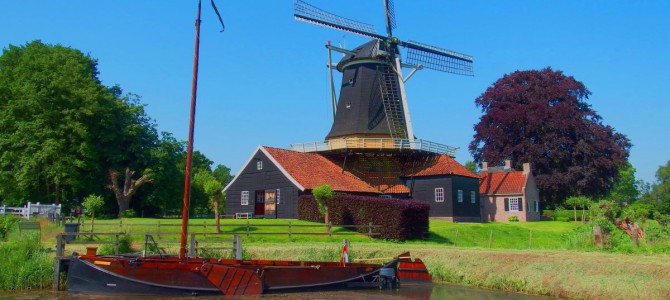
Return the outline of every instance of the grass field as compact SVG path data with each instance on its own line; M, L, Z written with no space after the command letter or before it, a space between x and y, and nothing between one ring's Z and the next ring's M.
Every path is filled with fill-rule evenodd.
M590 248L588 252L571 250L570 242L576 228L584 228L577 223L565 222L500 223L470 224L430 221L430 239L423 241L396 242L372 239L352 231L334 226L333 233L344 233L329 237L323 224L294 220L290 220L293 234L288 238L288 220L222 220L222 231L239 233L242 238L245 259L272 259L337 261L340 256L340 248L343 237L351 241L350 254L352 258L370 258L391 257L410 250L414 257L422 258L436 281L525 293L580 299L670 299L670 256L666 254L635 255L603 252ZM166 238L177 240L179 236L168 234L179 232L180 219L131 219L115 220L99 220L95 222L95 232L128 232L135 252L140 250L143 232L161 232ZM49 271L44 271L50 262L41 258L30 267L44 275L40 278L30 278L25 275L30 273L7 274L2 278L14 288L41 288L49 285ZM230 234L214 235L213 220L191 220L190 232L207 233L207 239L230 237ZM42 246L48 248L55 244L55 236L62 229L53 225L46 225L42 235ZM230 253L212 251L206 254L215 257L229 257ZM25 251L13 246L0 251L19 253ZM83 246L67 245L69 251L84 251ZM31 284L10 280L21 276ZM29 249L29 243L19 242L24 249ZM21 239L15 231L12 236L17 240ZM43 251L38 251L37 257L44 257ZM298 231L309 234L297 236ZM246 236L248 222L250 235ZM82 229L91 229L87 223Z

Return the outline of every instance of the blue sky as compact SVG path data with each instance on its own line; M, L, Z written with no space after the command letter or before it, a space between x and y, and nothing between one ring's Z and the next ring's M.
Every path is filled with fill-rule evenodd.
M481 113L473 100L504 74L520 70L539 69L549 66L582 81L592 93L588 103L617 131L627 135L634 145L630 157L638 178L653 182L655 170L669 160L670 96L667 90L670 80L670 1L423 1L395 0L398 29L393 33L401 39L411 39L474 56L475 77L465 77L427 70L415 74L406 86L415 134L419 138L458 147L457 161L463 163L471 158L467 148ZM331 118L325 40L351 48L366 41L363 37L296 21L292 17L293 4L291 0L228 1L218 0L217 4L227 27L222 34L208 0L203 3L200 67L195 147L217 163L227 165L236 173L257 145L285 148L291 143L323 140L330 128ZM36 39L79 49L99 60L100 79L107 85L119 84L125 91L141 95L150 116L156 120L159 131L172 132L178 139L187 140L196 1L145 1L141 0L55 1L4 1L0 16L0 46L21 45ZM375 25L379 33L384 31L382 0L309 0L311 4L336 14Z

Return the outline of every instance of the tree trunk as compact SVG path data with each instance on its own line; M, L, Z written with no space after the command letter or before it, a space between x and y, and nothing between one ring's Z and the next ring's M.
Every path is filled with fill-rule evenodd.
M325 206L324 222L326 225L329 224L329 213L328 208L329 207Z
M218 235L220 232L220 224L219 205L219 201L218 197L215 196L213 200L213 205L215 217L215 231Z
M596 226L593 227L594 241L594 245L599 248L602 248L603 244L602 236L602 232L601 227L596 225Z
M581 218L582 224L585 224L585 208L582 208L582 214Z
M119 187L118 182L118 177L119 173L114 170L109 170L109 176L112 183L107 187L113 191L119 207L118 217L121 218L124 211L129 208L129 203L132 197L139 187L145 183L154 182L150 174L145 174L141 176L138 180L133 180L132 177L135 173L135 171L133 171L128 168L126 168L123 188Z
M574 222L577 222L577 218L576 205L573 205L574 217Z

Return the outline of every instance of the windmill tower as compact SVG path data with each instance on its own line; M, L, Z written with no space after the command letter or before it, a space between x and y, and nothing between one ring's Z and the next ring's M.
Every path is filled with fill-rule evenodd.
M350 148L354 145L371 145L382 148L417 149L424 148L423 141L415 139L404 84L416 71L425 68L462 75L472 75L472 56L412 41L403 41L394 36L392 31L396 26L393 4L393 0L384 0L386 27L386 35L377 34L372 25L347 19L327 12L300 0L296 0L294 16L298 20L318 25L361 35L373 39L351 50L325 45L330 50L340 52L346 54L336 66L329 63L331 70L331 90L334 119L332 127L326 138L324 147L329 149ZM332 80L332 67L343 73L339 101L335 100L335 92ZM413 69L405 78L402 73L402 67ZM400 46L406 50L405 60L401 60ZM451 147L439 145L443 152L451 152ZM433 142L429 147L436 147Z

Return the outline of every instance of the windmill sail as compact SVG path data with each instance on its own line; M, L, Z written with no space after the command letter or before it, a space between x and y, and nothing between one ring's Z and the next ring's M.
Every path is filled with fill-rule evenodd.
M340 30L357 34L371 38L380 40L385 38L384 36L377 34L373 25L345 18L328 12L300 0L296 0L294 6L294 15L295 19L317 25Z
M407 48L407 52L405 62L409 64L419 65L431 69L460 75L473 76L473 60L472 56L413 41L409 41L405 42L399 42L399 45Z

